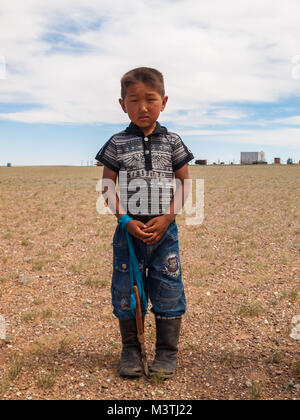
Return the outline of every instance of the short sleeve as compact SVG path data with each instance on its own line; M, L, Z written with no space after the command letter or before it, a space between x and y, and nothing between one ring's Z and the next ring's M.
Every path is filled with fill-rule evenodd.
M176 171L189 162L194 159L194 155L192 153L186 146L178 135L176 135L174 146L172 159L172 163L173 171Z
M100 150L96 156L95 159L110 169L118 173L120 167L117 158L117 149L113 137L108 140Z

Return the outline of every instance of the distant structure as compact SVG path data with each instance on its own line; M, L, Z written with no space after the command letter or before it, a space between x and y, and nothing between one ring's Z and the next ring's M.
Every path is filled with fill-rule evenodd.
M274 164L281 164L281 159L279 157L275 157L277 158L274 158Z
M83 160L81 160L81 164L82 168L84 166L90 167L93 166L101 166L96 164L98 163L95 163L95 160L87 160L85 165L85 161Z
M293 159L292 158L288 158L287 160L287 164L293 164Z
M195 163L197 165L207 165L207 160L196 160Z
M240 160L241 165L254 164L265 164L267 163L265 159L265 153L262 151L258 152L241 152L241 162Z
M12 164L11 163L7 163L7 167L12 167Z

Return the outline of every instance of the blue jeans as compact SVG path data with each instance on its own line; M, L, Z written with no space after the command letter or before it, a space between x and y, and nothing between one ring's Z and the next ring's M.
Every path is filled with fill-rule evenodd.
M147 299L150 298L152 305L151 311L158 317L169 318L181 317L186 311L186 301L182 279L178 239L178 229L175 221L168 228L168 229L160 241L153 245L147 245L137 238L132 237L136 256L138 260L141 272ZM125 232L118 223L114 236L113 243L113 267L112 286L111 286L113 310L114 315L121 320L126 320L134 318L130 310L130 283L129 260L129 250Z

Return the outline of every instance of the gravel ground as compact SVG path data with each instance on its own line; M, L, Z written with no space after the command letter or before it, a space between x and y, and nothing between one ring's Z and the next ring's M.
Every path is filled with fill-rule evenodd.
M200 226L186 226L184 213L178 217L181 258L188 308L183 323L177 372L175 377L165 382L152 382L143 377L137 380L121 379L118 374L121 347L117 321L112 314L110 295L112 248L111 244L116 222L112 215L100 216L96 210L97 193L96 186L102 172L101 168L46 167L18 168L0 168L0 314L6 320L6 340L0 339L0 397L5 400L18 399L96 399L137 400L266 399L294 400L300 397L300 362L298 328L295 317L300 314L299 296L300 263L299 188L300 165L286 166L262 166L189 167L192 177L205 179L205 219ZM146 340L149 359L153 359L155 335L153 314L146 317Z

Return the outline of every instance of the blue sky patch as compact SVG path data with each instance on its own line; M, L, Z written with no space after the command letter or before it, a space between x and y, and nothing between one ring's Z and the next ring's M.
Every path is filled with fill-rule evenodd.
M1 103L0 101L0 114L5 114L19 112L24 112L24 111L40 109L45 108L39 104L32 104L12 103ZM2 121L1 124L3 124Z
M45 33L41 39L49 44L50 48L47 50L47 54L51 54L59 52L74 54L86 54L94 51L95 49L83 42L78 41L73 39L69 36L58 32L49 32Z
M77 35L90 31L98 31L102 25L104 21L104 19L102 18L98 18L94 20L90 20L84 19L83 20L79 22L73 19L64 18L60 23L55 24L51 26L50 31L67 34L66 33Z

